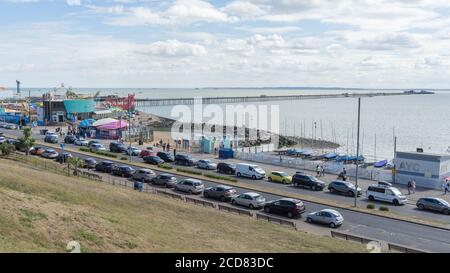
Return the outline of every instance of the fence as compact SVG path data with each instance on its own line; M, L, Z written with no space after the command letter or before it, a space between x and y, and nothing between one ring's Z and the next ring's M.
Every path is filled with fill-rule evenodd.
M253 212L243 209L234 208L229 206L221 205L219 203L218 208L219 210L228 211L226 212L236 213L240 215L245 215L251 217L255 216L254 215Z
M389 251L393 252L406 253L427 253L427 252L415 249L410 248L403 246L398 245L389 243L388 246Z
M281 225L286 225L292 227L296 229L296 225L295 222L287 220L282 219L280 218L274 217L259 213L256 213L256 219L261 220L263 220L274 223L277 223Z

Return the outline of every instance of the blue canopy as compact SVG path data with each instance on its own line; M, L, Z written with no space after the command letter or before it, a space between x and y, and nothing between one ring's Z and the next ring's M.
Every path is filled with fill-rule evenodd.
M377 162L374 164L374 167L379 168L381 168L385 166L386 164L387 166L388 161L386 160L382 160Z
M97 120L93 119L86 119L82 121L81 121L79 125L79 127L83 127L85 128L90 126Z
M325 154L324 157L324 158L329 159L333 159L337 157L337 154L332 152L332 153Z

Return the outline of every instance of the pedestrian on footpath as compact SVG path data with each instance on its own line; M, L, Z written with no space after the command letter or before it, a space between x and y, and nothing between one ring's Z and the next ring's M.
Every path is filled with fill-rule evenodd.
M446 186L445 184L444 195L446 195L450 190L450 181L447 181Z
M407 184L408 191L408 195L412 194L411 193L412 186L412 182L410 179Z
M321 167L321 176L324 177L325 175L325 170L323 164Z
M320 177L321 171L320 167L318 164L316 167L316 177Z
M416 184L415 180L412 180L412 193L415 194Z

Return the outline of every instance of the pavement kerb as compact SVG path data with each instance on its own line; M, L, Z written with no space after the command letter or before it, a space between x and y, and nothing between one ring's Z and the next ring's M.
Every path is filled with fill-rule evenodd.
M301 200L320 205L331 206L337 208L368 215L372 215L389 219L435 228L447 231L450 231L450 228L445 227L429 221L405 219L405 217L400 217L391 215L387 215L384 213L376 213L363 208L356 208L328 201L323 199L319 200L301 194L285 192L276 190L270 191L264 188L257 186L251 186L245 183L237 182L232 182L224 180L215 179L198 175L188 174L190 173L179 172L173 169L165 169L138 162L121 161L117 159L81 151L79 150L65 147L64 150L89 156L93 156L107 160L123 164L140 167L177 175L181 175L186 177L203 180L211 182L253 190L268 194L273 194ZM53 148L62 149L59 145L43 142L36 139L36 144ZM6 137L11 138L18 138L15 136L5 134Z

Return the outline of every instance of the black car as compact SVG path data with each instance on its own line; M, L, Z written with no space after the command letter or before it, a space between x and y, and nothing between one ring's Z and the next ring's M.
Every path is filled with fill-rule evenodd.
M116 168L113 168L112 170L112 174L124 177L132 177L135 171L132 167L128 166L120 166Z
M180 165L190 166L194 166L195 164L194 160L188 155L181 154L177 154L175 157L175 164Z
M60 163L63 164L63 163L67 163L68 159L72 157L72 155L70 153L66 152L61 152L55 160Z
M159 152L158 151L157 156L166 162L171 163L169 162L174 162L174 158L171 153L167 152Z
M122 153L127 151L127 147L123 144L118 142L111 142L109 146L109 150L112 152L118 153Z
M296 173L292 178L292 182L294 186L301 187L305 187L315 191L321 191L325 188L325 184L324 182L319 180L315 177L310 175L298 173Z
M44 138L44 142L51 143L58 143L58 136L56 135L48 135Z
M117 166L114 162L108 161L102 161L95 166L95 170L98 171L102 172L111 173L113 168Z
M286 215L290 218L298 217L302 216L300 215L305 212L305 207L302 201L301 201L297 199L286 198L282 198L284 199L274 200L269 202L264 205L264 211L267 213L272 213L282 215Z
M64 138L64 142L67 144L74 144L74 142L75 142L77 138L73 135L68 135Z
M177 183L177 179L174 175L168 174L163 173L158 175L151 180L152 183L156 185L160 185L164 186L168 188L173 188L176 183Z
M217 172L222 173L231 174L235 174L236 170L236 166L237 165L228 163L220 162L217 166Z
M144 162L147 163L154 165L158 165L164 163L164 160L163 160L157 156L148 156L143 158Z
M91 158L85 158L83 163L83 167L89 169L91 169L95 168L95 167L97 163L95 159Z

